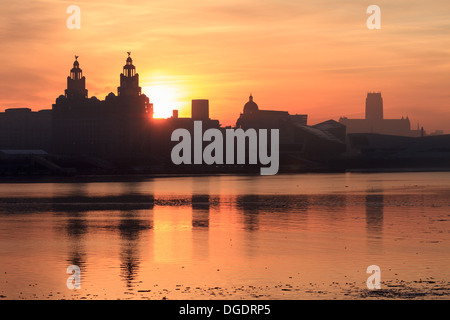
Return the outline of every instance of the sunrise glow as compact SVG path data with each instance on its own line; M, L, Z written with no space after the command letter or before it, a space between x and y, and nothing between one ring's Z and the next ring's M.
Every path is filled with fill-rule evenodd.
M143 92L150 98L150 102L153 103L154 113L154 118L171 118L173 110L179 110L183 105L183 103L179 101L180 97L179 90L175 87L161 84L157 85L143 87Z
M82 16L80 29L68 29L66 25L68 2L40 1L4 2L2 26L6 31L1 35L4 46L0 54L5 67L0 73L4 82L0 89L0 109L13 108L50 109L56 98L64 93L65 83L75 55L79 55L90 96L104 97L118 88L121 71L130 50L145 94L154 102L155 117L169 117L173 108L181 108L180 116L188 116L191 99L210 99L210 114L224 125L234 125L251 91L261 108L307 114L310 124L341 117L358 118L363 115L366 94L370 91L382 92L385 104L385 117L391 118L409 117L414 128L418 122L430 132L438 128L449 132L450 76L448 29L450 3L445 0L436 0L431 4L416 0L396 4L386 0L376 2L383 9L381 30L369 30L366 25L368 5L353 1L340 3L328 0L319 2L285 1L232 0L227 2L207 1L116 1L113 5L103 1L78 1ZM161 70L172 79L156 82L153 75ZM178 87L178 83L186 84L190 90ZM20 14L27 17L20 20L13 18Z

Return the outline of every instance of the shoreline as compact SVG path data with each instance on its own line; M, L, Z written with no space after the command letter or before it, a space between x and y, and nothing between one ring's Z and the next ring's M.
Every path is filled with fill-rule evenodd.
M70 183L101 182L131 182L148 181L149 179L172 178L214 177L227 176L258 177L264 177L271 178L277 176L302 175L309 175L313 174L322 175L362 174L395 173L425 173L450 172L450 168L403 168L399 169L382 168L378 169L349 169L342 172L281 172L273 176L262 176L256 173L251 172L247 173L240 172L236 173L141 173L111 174L90 174L68 175L16 175L0 176L0 184L5 183L45 183L66 182Z

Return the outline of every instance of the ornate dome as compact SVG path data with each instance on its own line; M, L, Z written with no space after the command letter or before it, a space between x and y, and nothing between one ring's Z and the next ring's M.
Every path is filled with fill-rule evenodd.
M259 110L258 106L253 100L253 96L251 95L250 94L249 101L245 104L244 109L244 114L251 114L257 112Z
M79 66L79 62L77 60L79 56L75 55L75 60L73 64L74 69L75 68L78 68Z
M128 56L126 60L126 65L132 65L132 59L130 55L131 55L131 52L127 52Z

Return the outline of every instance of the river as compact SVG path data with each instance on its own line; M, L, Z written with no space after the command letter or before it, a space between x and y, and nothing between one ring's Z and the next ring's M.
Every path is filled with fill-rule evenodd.
M362 299L449 299L450 292L450 172L419 173L383 173L309 174L266 176L245 176L227 175L188 177L90 178L73 181L21 183L0 183L0 299ZM381 272L381 290L369 290L366 283L368 276L367 267L377 265ZM67 268L73 265L80 267L80 289L69 289Z

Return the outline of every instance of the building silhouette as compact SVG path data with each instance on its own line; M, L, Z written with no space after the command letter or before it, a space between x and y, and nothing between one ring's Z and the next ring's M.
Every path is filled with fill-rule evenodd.
M28 108L11 108L4 111L6 112L0 112L0 143L1 149L39 149L50 150L52 146L52 132L51 128L52 120L52 110L42 110L35 112Z
M411 130L410 118L384 119L382 93L368 93L366 100L365 119L350 119L343 117L338 121L330 120L308 126L308 114L291 115L286 111L261 109L251 96L244 104L235 126L223 127L219 121L210 117L208 99L193 99L191 107L191 117L179 117L177 109L173 111L173 116L168 119L153 119L153 105L139 86L139 77L129 51L115 93L110 92L103 101L94 96L89 97L85 77L76 56L67 78L67 89L58 97L50 110L33 111L28 108L7 109L0 113L0 174L65 174L166 173L216 173L220 172L259 173L260 165L239 164L227 165L214 165L198 164L175 166L171 159L171 151L178 141L171 141L171 135L175 129L187 129L193 137L195 121L201 121L203 132L212 128L219 129L224 135L228 129L279 129L279 172L341 171L351 168L405 165L405 159L417 167L432 165L446 168L448 160L448 136L422 137L426 134L423 130ZM203 142L202 150L211 142ZM222 154L226 156L226 144ZM246 142L248 156L249 146Z
M251 94L249 100L244 106L243 111L238 119L236 123L236 127L246 130L251 128L260 129L278 129L280 133L280 162L285 170L316 170L324 167L329 167L331 159L346 151L345 141L346 135L346 129L344 125L332 120L327 121L313 126L307 126L307 120L308 116L305 114L290 115L287 111L261 110L254 100Z
M52 107L53 146L52 152L65 155L93 156L104 157L115 160L119 160L144 157L148 149L146 143L149 133L149 120L153 115L153 107L146 95L142 94L139 85L139 78L129 52L120 79L120 85L117 90L117 95L109 93L103 102L95 97L89 98L86 88L86 82L76 58L67 81L67 88L64 96L58 97Z
M257 104L254 102L252 94L251 94L248 102L244 105L243 112L240 116L236 123L236 127L245 129L252 128L265 128L278 129L287 121L294 122L303 125L307 125L307 115L290 115L287 111L260 110Z
M365 119L349 119L346 117L341 117L339 122L346 126L348 134L357 133L374 133L390 135L407 136L419 136L424 135L423 130L411 130L411 125L409 117L398 119L384 119L383 108L383 99L380 93L368 93L366 98L365 113Z
M86 83L85 78L82 73L82 71L79 66L78 57L79 56L75 56L75 61L73 67L70 71L70 75L67 78L67 88L65 91L65 98L77 99L88 98L88 91L86 88Z
M209 114L209 100L203 99L199 99L195 100L192 100L191 111L191 118L194 120L206 121L210 119Z
M365 112L366 116L366 120L373 121L382 120L384 119L383 114L383 100L381 94L382 93L368 93L366 99L366 107Z

